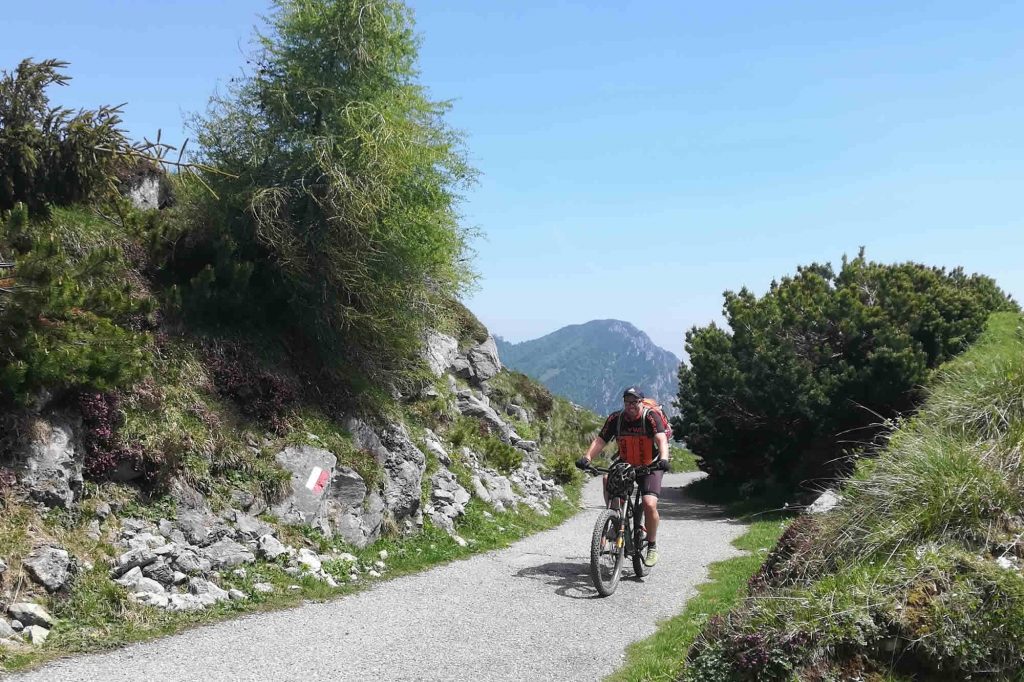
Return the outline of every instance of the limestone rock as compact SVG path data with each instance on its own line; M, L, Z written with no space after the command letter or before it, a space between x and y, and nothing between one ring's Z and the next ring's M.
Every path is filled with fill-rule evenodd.
M32 579L43 587L49 592L55 592L67 587L73 576L73 565L71 557L67 551L56 547L43 547L33 550L24 561L23 564Z
M201 555L209 560L212 568L217 569L233 567L246 563L251 563L255 561L255 557L249 549L233 540L226 538L201 550Z
M831 490L826 490L806 509L806 513L811 514L820 514L830 511L842 501L842 497Z
M33 499L49 507L70 508L81 495L84 451L79 435L81 428L80 418L60 411L41 416L28 420L25 440L14 454L12 465L21 484L26 488Z
M283 468L291 473L291 492L283 501L272 507L271 512L283 522L296 525L307 524L318 528L328 534L332 534L327 518L326 501L329 497L325 494L337 461L335 455L324 449L307 446L293 446L285 449L276 455L276 461Z
M53 619L49 614L42 606L32 603L23 602L16 603L8 607L8 614L13 618L28 626L33 625L39 625L48 628L53 627Z
M423 349L423 356L428 366L435 376L441 376L450 368L458 352L458 343L456 339L438 332L432 331L427 334Z

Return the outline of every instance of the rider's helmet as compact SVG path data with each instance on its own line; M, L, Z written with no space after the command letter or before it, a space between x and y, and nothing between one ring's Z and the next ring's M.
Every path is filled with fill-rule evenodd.
M643 393L638 388L634 387L628 387L623 393L623 399L631 397L642 401L645 397Z
M632 485L635 480L635 470L627 463L623 461L616 461L609 470L607 482L607 489L610 496L617 497L625 497L629 495Z

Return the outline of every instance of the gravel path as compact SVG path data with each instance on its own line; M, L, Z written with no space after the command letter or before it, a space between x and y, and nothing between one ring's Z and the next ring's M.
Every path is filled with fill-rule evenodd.
M660 562L653 574L643 581L634 579L628 561L617 591L609 598L597 598L589 579L589 544L593 523L602 505L598 479L585 488L584 510L559 527L524 539L510 547L379 584L365 592L336 600L273 613L250 616L110 652L62 660L12 680L50 682L65 680L106 682L152 680L234 681L239 680L597 680L621 666L627 643L652 635L659 621L679 613L712 562L740 554L730 544L746 527L721 516L716 510L686 499L680 488L701 474L668 474L664 483L659 536Z

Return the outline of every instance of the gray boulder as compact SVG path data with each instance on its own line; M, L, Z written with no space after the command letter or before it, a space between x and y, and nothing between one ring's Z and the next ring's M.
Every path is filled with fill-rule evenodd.
M27 490L32 498L49 507L70 508L81 495L84 451L79 435L81 428L80 418L60 411L29 419L24 430L24 440L16 446L11 464L19 481Z
M65 550L55 547L44 547L33 550L24 561L23 564L32 579L37 583L41 585L49 592L55 592L67 587L72 579L74 566L70 554Z
M43 607L38 604L23 602L21 603L16 603L8 607L8 614L14 619L18 620L26 626L33 625L39 625L48 628L53 627L53 619Z
M486 381L499 373L502 368L494 338L489 335L484 342L470 349L467 353L467 358L474 371L474 378L479 383Z
M843 498L832 490L826 490L804 511L808 514L821 514L830 511L834 508L841 502Z
M157 556L153 550L148 548L140 548L128 551L118 557L113 570L114 577L118 577L126 573L133 568L139 567L140 569L156 561Z
M423 348L423 357L434 376L441 376L449 369L458 353L458 343L456 339L438 332L430 331L427 335Z
M255 561L255 556L248 548L230 539L225 538L199 551L201 555L209 560L212 568L217 569L228 568Z
M17 633L5 619L0 618L0 640L7 639L15 636Z
M486 424L489 430L496 435L505 443L511 443L519 440L507 423L497 414L495 410L485 403L470 390L462 390L457 393L457 408L462 415L479 419Z
M260 555L267 560L274 561L280 556L289 553L287 549L277 538L270 534L267 534L260 537L257 542L257 548Z
M293 525L307 524L318 528L326 534L331 535L331 529L327 519L326 494L337 460L334 454L324 449L307 446L291 446L276 454L276 462L291 474L291 492L285 499L271 508L271 513L283 522Z
M202 578L194 577L189 580L188 587L189 593L198 598L199 602L204 606L208 606L218 602L228 600L229 596L227 592L211 582Z
M426 457L412 442L402 424L389 425L377 431L365 423L355 418L349 418L344 425L351 434L356 447L371 453L384 472L384 482L383 497L385 510L398 523L404 522L408 530L419 515L422 478L426 463Z

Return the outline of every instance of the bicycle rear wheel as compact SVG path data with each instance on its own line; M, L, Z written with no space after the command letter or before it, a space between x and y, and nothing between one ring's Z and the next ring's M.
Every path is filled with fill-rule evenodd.
M633 544L632 561L635 575L640 578L648 576L653 568L644 563L643 551L646 549L647 545L646 533L642 527L638 527L635 531L634 535L635 539Z
M592 536L590 570L591 577L595 587L601 596L610 596L616 589L621 573L624 555L624 543L619 544L619 534L620 516L618 511L611 509L606 509L601 512L596 522Z

